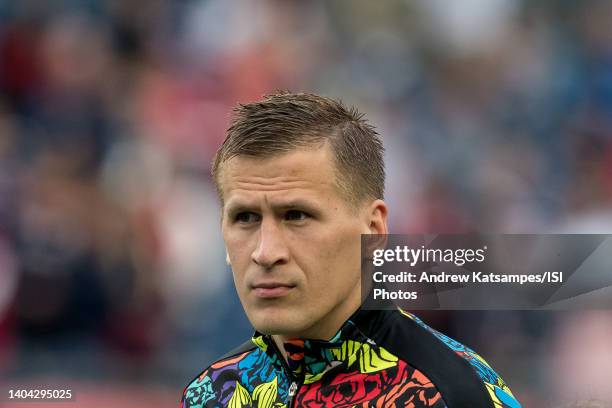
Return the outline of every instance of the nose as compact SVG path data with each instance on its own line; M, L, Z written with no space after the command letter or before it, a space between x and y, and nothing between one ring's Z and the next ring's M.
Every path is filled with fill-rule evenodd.
M269 269L276 265L285 264L289 258L289 251L284 238L283 233L279 225L273 219L262 219L260 226L258 245L252 253L252 260L258 265L264 268Z

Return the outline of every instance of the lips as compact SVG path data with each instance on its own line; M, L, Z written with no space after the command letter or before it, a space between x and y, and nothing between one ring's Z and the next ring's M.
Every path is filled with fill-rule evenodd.
M282 297L288 294L295 286L290 284L278 282L262 282L256 284L252 286L254 292L257 297L264 298L277 298Z

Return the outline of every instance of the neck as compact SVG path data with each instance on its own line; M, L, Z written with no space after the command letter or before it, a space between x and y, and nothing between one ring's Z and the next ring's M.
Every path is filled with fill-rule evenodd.
M282 336L278 335L272 335L271 337L281 354L284 360L287 361L287 353L284 346L284 343L287 339Z
M342 313L337 313L332 320L332 315L327 319L325 325L319 324L317 328L312 328L303 332L290 335L286 334L275 334L271 336L285 360L287 360L287 353L283 344L289 340L298 338L301 339L312 339L328 341L331 340L344 324L359 308L359 302L356 303L357 306L346 307L352 304L347 302L347 306L343 307Z

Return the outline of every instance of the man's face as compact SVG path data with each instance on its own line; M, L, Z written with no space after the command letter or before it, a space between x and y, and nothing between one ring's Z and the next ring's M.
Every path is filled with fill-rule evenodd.
M237 291L248 318L256 329L264 333L295 337L327 339L332 336L342 323L360 305L360 233L371 233L371 205L367 204L352 210L336 188L333 155L326 144L323 148L308 150L297 150L278 156L264 158L234 157L224 164L221 177L224 202L222 228Z

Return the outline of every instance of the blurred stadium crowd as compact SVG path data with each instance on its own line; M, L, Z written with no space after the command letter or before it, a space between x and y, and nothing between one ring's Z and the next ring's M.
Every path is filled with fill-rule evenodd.
M378 128L386 141L391 232L611 233L612 227L612 1L431 0L411 1L331 1L60 0L52 2L4 0L0 2L0 375L14 381L35 382L39 379L81 384L83 400L116 395L106 406L162 406L178 401L182 387L208 362L251 335L233 288L220 235L217 202L209 176L209 162L224 135L231 107L279 89L319 92L359 107ZM500 312L424 313L425 320L476 349L497 368L526 407L544 407L578 398L611 398L608 369L612 363L612 314L608 311L572 313Z

